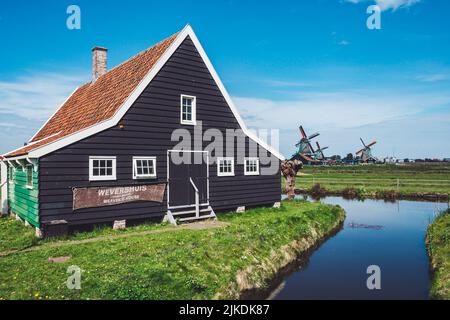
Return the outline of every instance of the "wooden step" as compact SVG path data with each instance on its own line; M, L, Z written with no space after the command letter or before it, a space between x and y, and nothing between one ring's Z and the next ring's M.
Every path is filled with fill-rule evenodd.
M195 215L196 211L194 210L190 210L188 211L184 211L172 212L173 217L174 216L181 215L191 214L194 213ZM210 208L204 208L206 209L201 209L198 211L202 212L206 212L211 211Z
M206 208L200 209L199 211L199 215L197 218L195 210L188 210L184 211L172 212L169 208L166 216L169 222L175 225L177 225L177 221L180 222L186 222L211 218L216 219L216 215L214 211L210 205ZM176 216L185 216L184 218L176 218ZM187 216L187 217L184 215L188 215L190 214L194 216ZM202 216L201 213L205 213ZM200 206L203 207L205 206Z
M191 221L203 219L213 218L217 217L213 214L208 214L210 215L205 215L197 217L195 216L193 217L181 218L177 220L181 222L187 221Z

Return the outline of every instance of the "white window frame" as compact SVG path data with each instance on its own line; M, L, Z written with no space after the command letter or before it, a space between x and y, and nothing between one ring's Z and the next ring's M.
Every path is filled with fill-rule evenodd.
M26 180L26 188L29 189L33 189L33 165L29 164L30 165L26 165L23 167L24 169L23 171L25 172ZM30 172L31 174L31 182L28 181L28 179Z
M89 181L107 181L116 180L116 157L114 156L90 156L89 159ZM112 175L106 176L94 176L93 173L93 164L94 160L112 160Z
M234 176L235 174L234 158L232 157L218 157L217 160L217 175L220 176ZM220 162L223 161L231 161L231 172L220 172Z
M156 158L155 156L133 156L132 161L133 165L132 169L133 179L150 179L155 178L157 177ZM138 174L137 171L137 160L145 160L152 161L153 163L154 173L152 174Z
M259 158L255 157L248 157L244 158L244 175L259 175L260 173L260 163ZM256 161L256 171L247 171L247 161Z
M194 96L186 95L182 94L180 97L180 123L186 125L196 125L196 97ZM191 118L191 120L183 120L183 100L184 98L193 100L192 101Z

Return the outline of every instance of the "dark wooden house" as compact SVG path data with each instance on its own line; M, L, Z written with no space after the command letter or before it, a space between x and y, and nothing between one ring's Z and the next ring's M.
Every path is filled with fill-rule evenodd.
M126 222L166 218L173 223L215 217L215 212L240 208L277 204L280 200L281 190L279 164L284 157L246 128L233 103L191 27L187 25L184 29L108 71L106 67L107 49L99 47L93 48L93 79L75 90L26 145L3 156L3 164L7 170L7 190L9 211L37 228L37 232L47 235L64 232L73 227L105 223L122 224ZM225 140L233 142L230 147L225 145Z

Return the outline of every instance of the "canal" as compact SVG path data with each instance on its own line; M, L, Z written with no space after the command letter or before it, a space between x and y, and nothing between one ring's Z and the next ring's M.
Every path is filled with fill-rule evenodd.
M438 212L447 208L447 203L404 201L391 203L380 200L346 200L340 197L327 197L320 200L321 202L341 206L346 210L346 219L342 230L322 244L309 258L306 262L298 263L294 271L287 275L270 295L270 299L427 299L430 282L429 264L425 244L425 235L428 224L433 221ZM380 266L381 289L368 290L366 283L368 278L367 268L372 265Z

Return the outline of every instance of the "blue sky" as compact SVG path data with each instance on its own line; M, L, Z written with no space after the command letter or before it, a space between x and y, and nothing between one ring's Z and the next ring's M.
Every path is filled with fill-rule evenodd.
M79 85L91 79L91 47L100 45L108 48L108 68L112 67L180 29L187 23L191 24L249 127L280 129L280 150L288 157L294 150L293 144L298 137L298 125L303 124L307 131L321 131L320 145L330 145L329 154L342 154L358 151L360 135L367 141L376 139L375 155L382 157L394 154L399 157L450 157L450 27L447 16L450 9L450 2L445 0L350 0L256 1L61 1L3 1L0 5L0 153L15 149L27 141L64 99ZM382 7L382 30L369 30L366 26L366 7L376 2ZM81 30L68 30L66 26L66 9L73 3L81 8Z

